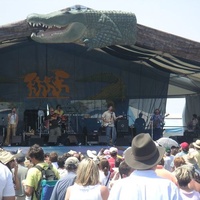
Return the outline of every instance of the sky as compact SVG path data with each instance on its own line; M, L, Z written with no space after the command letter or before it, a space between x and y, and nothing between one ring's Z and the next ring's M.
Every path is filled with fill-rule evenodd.
M118 10L131 12L135 13L138 23L146 26L160 30L186 38L196 41L200 42L200 28L199 24L200 14L199 10L200 8L200 0L55 0L0 0L0 25L4 25L10 23L25 19L28 14L33 13L37 13L44 14L65 8L70 6L77 5L81 5L89 7L98 10Z

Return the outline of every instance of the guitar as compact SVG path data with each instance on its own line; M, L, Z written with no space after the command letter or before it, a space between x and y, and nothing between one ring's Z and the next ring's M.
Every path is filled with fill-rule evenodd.
M103 127L106 127L112 124L112 122L105 122L103 119ZM124 117L122 116L124 115L118 115L120 116L116 117L116 120Z
M159 125L157 124L160 124L160 127L163 128L165 124L164 120L165 118L165 117L169 116L169 114L165 114L167 115L162 116L162 120L161 122L160 118L157 118L152 121L153 125L153 128L155 128Z

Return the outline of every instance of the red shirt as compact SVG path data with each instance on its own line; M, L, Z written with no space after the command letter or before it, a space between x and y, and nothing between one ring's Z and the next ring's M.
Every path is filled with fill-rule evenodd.
M112 169L116 166L115 165L116 158L112 157L111 156L108 160L110 167L110 171L111 173L115 170Z

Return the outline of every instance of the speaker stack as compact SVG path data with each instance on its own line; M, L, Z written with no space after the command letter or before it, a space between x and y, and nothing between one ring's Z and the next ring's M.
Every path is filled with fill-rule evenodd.
M131 139L131 134L129 134L129 130L128 121L127 119L121 119L117 120L116 128L117 132L117 136L116 143L117 146L129 146L131 142L132 138Z
M117 120L117 132L120 133L128 133L129 129L128 131L128 120L126 119L119 119L121 120Z

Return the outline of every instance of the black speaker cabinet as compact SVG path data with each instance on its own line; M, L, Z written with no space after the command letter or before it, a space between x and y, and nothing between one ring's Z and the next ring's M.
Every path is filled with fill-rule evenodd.
M88 135L89 134L93 132L96 131L98 132L101 126L101 123L98 122L100 121L96 118L88 118L84 119L84 133L85 131Z
M130 138L126 137L128 138L122 137L118 137L120 138L117 138L116 142L116 146L131 146L131 142L132 142Z
M99 140L99 139L97 134L92 134L94 135L89 135L85 136L87 137L87 144L98 144Z
M128 120L126 119L120 119L122 120L118 120L117 123L117 132L120 133L128 133Z
M29 140L29 146L31 146L35 144L37 144L41 146L45 145L44 144L44 139L38 136L31 136Z
M186 131L188 130L184 131L184 136L187 137L198 138L198 132L196 131Z
M108 139L106 135L100 135L98 138L99 145L100 144L107 144L108 143Z
M22 136L20 135L14 135L16 136L12 136L12 138L11 143L14 144L21 144L22 142Z
M193 142L193 137L179 136L170 136L169 138L173 139L174 140L178 143L180 144L184 142L191 143Z

